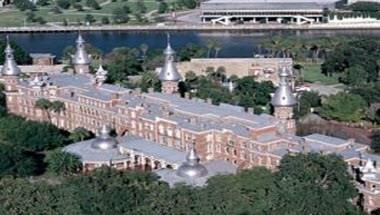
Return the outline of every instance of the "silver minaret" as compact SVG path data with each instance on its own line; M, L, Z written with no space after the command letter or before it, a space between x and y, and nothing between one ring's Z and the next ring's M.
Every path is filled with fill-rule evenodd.
M76 51L74 55L72 55L72 63L74 67L75 72L80 73L85 73L89 72L89 66L91 62L91 57L87 52L85 48L85 41L79 32L76 42Z
M4 64L1 71L1 75L6 76L17 76L21 74L21 71L19 67L18 67L13 55L14 51L10 45L9 38L7 35L7 42L6 47L4 52L5 54L5 59Z

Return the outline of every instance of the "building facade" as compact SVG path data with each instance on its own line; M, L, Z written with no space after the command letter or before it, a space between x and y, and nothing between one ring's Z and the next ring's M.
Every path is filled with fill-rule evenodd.
M106 129L99 131L97 139L67 147L68 152L80 152L85 162L85 168L89 170L104 165L114 166L120 169L129 169L133 166L150 164L150 168L161 169L167 165L178 166L178 162L169 159L168 155L161 155L166 150L174 150L179 153L189 151L193 149L197 151L201 163L207 163L217 160L226 161L240 168L251 168L260 165L274 170L286 154L315 152L328 154L335 153L342 156L351 169L361 170L361 166L369 159L380 162L380 157L368 153L368 146L356 142L317 134L301 137L295 135L295 128L292 116L296 101L289 82L289 71L285 68L279 71L280 82L271 102L274 108L274 116L266 114L256 115L240 107L228 104L212 105L210 101L194 98L182 98L174 91L142 93L139 89L132 90L104 83L108 72L100 66L96 74L87 73L83 63L73 59L74 67L77 71L73 73L59 72L45 74L33 73L28 77L20 76L22 72L15 62L12 49L8 43L5 53L5 62L1 70L1 80L5 86L6 103L9 112L32 120L49 121L60 128L71 130L80 127L96 132L103 125L110 125L121 138L115 140L109 136ZM366 210L372 210L380 207L376 199L380 197L380 192L372 192L373 184L363 187L364 205ZM34 105L41 98L65 103L64 111L56 112L40 109ZM93 154L111 156L100 160L93 160Z
M265 81L271 81L276 87L279 83L279 79L278 72L281 68L285 67L292 71L293 63L292 58L194 58L189 61L183 62L179 62L177 65L178 71L184 78L187 72L192 71L197 75L207 75L206 72L209 67L213 68L216 70L219 68L224 68L226 73L224 74L228 77L235 75L240 78L247 76L251 76L255 78L258 82Z
M283 23L307 24L322 22L323 18L323 13L325 8L332 8L333 4L318 3L317 1L303 0L291 0L287 1L275 0L236 0L232 2L228 0L210 0L202 2L200 7L201 13L201 17L202 22L210 22L214 24L219 23L224 25L228 25L235 22L262 23L270 23L268 22Z

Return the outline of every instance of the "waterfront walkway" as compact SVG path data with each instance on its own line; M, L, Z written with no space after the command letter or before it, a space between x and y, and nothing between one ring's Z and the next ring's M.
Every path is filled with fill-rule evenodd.
M97 26L47 26L35 27L37 26L29 27L0 27L0 33L17 33L50 32L63 32L86 31L241 31L279 30L355 30L380 29L380 23L361 23L349 24L345 23L339 24L323 24L301 25L270 24L241 25L233 25L229 26L217 25L192 25L180 23L175 25L156 24L154 25L119 25Z

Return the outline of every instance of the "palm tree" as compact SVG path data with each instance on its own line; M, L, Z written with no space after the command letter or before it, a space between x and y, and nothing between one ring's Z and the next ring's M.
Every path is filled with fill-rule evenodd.
M79 128L75 128L71 134L69 135L69 139L73 142L77 142L86 140L91 138L94 137L94 134L90 131L82 127L77 127Z
M46 115L47 116L49 121L51 122L51 118L50 113L49 111L52 105L52 103L48 100L44 98L42 98L38 99L35 103L35 107L44 111L45 111Z
M82 163L79 157L76 156L72 154L62 151L62 149L57 149L47 154L45 159L43 160L48 164L47 166L47 170L52 173L57 174L61 174L66 175L78 172L80 171L82 167Z
M53 101L55 102L51 102L51 105L49 109L55 113L59 113L63 111L65 111L65 104L63 102L59 101Z

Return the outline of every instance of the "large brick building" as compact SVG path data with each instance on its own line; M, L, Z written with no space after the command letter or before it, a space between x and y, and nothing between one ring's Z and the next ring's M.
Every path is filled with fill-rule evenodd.
M77 71L73 73L58 72L46 74L32 73L30 78L20 76L22 72L15 62L9 43L5 51L6 59L1 71L1 80L4 84L8 111L32 120L49 121L62 129L72 130L78 127L83 127L94 132L105 124L111 126L120 136L120 148L114 148L118 143L112 140L110 145L99 143L78 143L67 150L73 152L88 151L85 146L91 149L112 151L95 151L83 160L85 167L89 170L105 164L128 170L129 164L148 164L153 168L163 168L169 164L176 168L179 162L168 155L177 154L181 157L181 152L188 151L195 147L202 164L218 160L227 161L239 168L250 168L256 166L264 166L270 169L275 169L283 156L289 153L305 153L309 152L334 153L341 155L351 169L358 169L362 173L362 185L358 185L363 195L365 210L369 211L380 207L380 188L376 187L379 181L376 177L366 177L367 170L360 166L370 161L380 161L380 157L368 153L368 146L358 143L353 140L344 140L317 134L301 137L295 135L295 125L292 115L296 100L288 81L289 73L286 68L279 72L279 85L272 99L274 110L274 116L266 114L256 115L240 107L227 104L213 105L208 101L195 98L182 98L175 93L181 77L176 69L174 58L174 52L169 45L165 52L165 64L159 76L163 84L162 93L154 92L143 93L137 89L133 90L104 83L107 73L101 66L95 75L88 73L90 59L84 48L84 40L80 37L77 41L77 52L73 57L74 67ZM34 105L40 98L64 102L64 110L57 112L40 109ZM109 141L108 136L101 132L100 137ZM117 155L118 163L109 159ZM368 168L373 173L377 173L377 168ZM141 140L130 140L130 135Z

